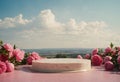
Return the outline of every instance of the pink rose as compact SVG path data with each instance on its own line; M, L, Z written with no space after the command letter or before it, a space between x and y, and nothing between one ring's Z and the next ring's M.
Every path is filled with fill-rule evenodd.
M7 66L6 72L10 72L14 71L14 64L7 61L5 62L6 64L6 68Z
M0 61L4 62L8 60L8 56L3 54L0 54Z
M92 55L94 55L98 53L98 48L97 48L92 51Z
M84 58L80 55L77 55L78 60L79 59L83 59Z
M25 52L22 50L21 49L20 55L18 55L16 56L16 60L20 62L23 60Z
M6 43L2 46L8 51L13 51L13 46L9 45L11 44Z
M27 59L27 64L31 65L33 60L34 60L36 59L32 56L29 56Z
M104 63L111 60L113 58L110 56L106 56L104 59Z
M0 74L4 73L4 71L5 73L7 68L5 63L1 61L0 62Z
M31 65L33 60L37 60L42 59L39 55L38 53L34 52L33 52L29 55L31 56L28 56L27 60L27 64Z
M117 59L118 64L120 64L120 54Z
M90 59L91 55L90 57L90 54L87 54L83 57L86 59Z
M111 61L107 61L105 64L105 70L110 71L114 69L114 65Z
M100 66L101 65L103 61L102 57L96 54L97 55L93 55L91 59L92 65L96 66Z
M38 53L34 52L32 52L31 55L32 56L36 59L34 60L40 59L40 57Z
M21 62L22 59L23 61L24 55L25 52L19 49L14 49L13 53L14 57L15 55L16 61Z
M112 49L109 47L108 46L105 50L105 52L106 54L112 52Z

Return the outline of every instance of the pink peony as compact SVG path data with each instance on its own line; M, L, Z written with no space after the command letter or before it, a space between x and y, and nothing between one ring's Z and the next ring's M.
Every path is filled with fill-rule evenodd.
M90 57L90 54L87 54L83 57L86 59L90 59L91 55Z
M105 53L109 53L113 51L112 50L110 47L108 47L105 49Z
M4 71L5 73L7 68L5 63L1 61L0 62L0 74L4 73Z
M33 60L34 60L36 59L32 56L29 56L27 59L27 64L31 65Z
M94 55L98 53L98 48L97 48L92 51L92 55Z
M10 51L9 54L9 58L13 57L13 52Z
M110 71L114 69L114 65L111 61L107 61L105 64L105 70Z
M78 60L79 59L83 59L84 58L80 55L77 55Z
M93 55L91 59L92 65L96 66L100 66L101 65L103 61L102 57L96 54L97 55Z
M31 55L32 56L36 59L34 60L36 60L41 58L38 53L34 52L32 52Z
M6 72L10 72L14 71L14 64L7 61L5 62L6 64L6 68L7 66Z
M104 59L104 63L111 60L113 58L110 56L106 56Z
M29 55L31 56L28 56L27 60L27 64L31 65L33 60L37 60L42 59L39 55L38 53L34 52L33 52Z
M6 43L2 46L8 51L13 51L13 46L9 45L11 44Z
M14 57L15 55L16 61L21 62L22 59L23 61L24 55L25 52L19 49L14 49L13 53Z
M4 62L8 60L8 59L7 55L1 54L0 55L0 61Z
M120 64L120 54L117 59L118 64Z

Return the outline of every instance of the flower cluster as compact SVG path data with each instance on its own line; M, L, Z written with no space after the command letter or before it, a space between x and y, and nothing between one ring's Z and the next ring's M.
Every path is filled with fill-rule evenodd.
M80 59L84 58L85 59L90 59L91 60L91 64L94 66L99 66L103 65L105 69L105 70L109 71L116 70L120 70L120 47L113 47L115 46L111 43L109 47L108 47L103 50L104 49L98 49L98 48L91 50L93 51L89 54L84 55L84 57L80 56L82 55L77 55L77 58Z
M8 43L4 43L4 45L2 41L0 41L0 74L4 72L12 72L14 69L14 65L18 65L23 59L24 58L24 54L25 52L24 51L19 49L20 48L15 48L15 46L12 46L12 45Z
M91 59L91 55L89 54L84 55L84 56L83 58L80 54L76 56L78 57L76 58L81 59Z
M0 42L0 74L1 74L5 72L10 72L14 71L14 67L18 65L24 64L28 63L26 64L32 64L32 60L37 60L43 58L41 57L40 57L38 53L34 52L33 52L30 54L26 55L26 53L22 50L18 48L15 47L15 44L13 47L12 45L8 43L3 43L1 40Z
M109 71L114 70L120 70L120 47L114 47L112 43L111 42L110 47L105 48L103 51L98 49L99 48L97 48L92 51L91 58L92 65L97 66L104 65L105 69L105 70Z
M27 58L27 64L31 65L33 60L37 60L42 59L44 58L40 57L38 53L34 52L32 52L32 54L31 52Z

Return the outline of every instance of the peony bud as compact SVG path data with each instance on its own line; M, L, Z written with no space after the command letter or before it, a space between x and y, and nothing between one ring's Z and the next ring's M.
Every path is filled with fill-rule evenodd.
M77 55L78 60L79 59L83 59L81 55Z
M90 59L91 55L90 57L90 54L87 54L83 57L86 59Z
M92 55L94 55L98 53L98 48L97 48L92 51Z

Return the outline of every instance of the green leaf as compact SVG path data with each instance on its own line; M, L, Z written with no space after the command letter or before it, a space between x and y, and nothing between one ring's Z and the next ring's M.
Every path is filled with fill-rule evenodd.
M4 41L0 40L0 46L2 46L3 42Z
M14 49L16 49L17 48L15 44L14 45Z
M110 46L112 49L114 45L111 41Z

